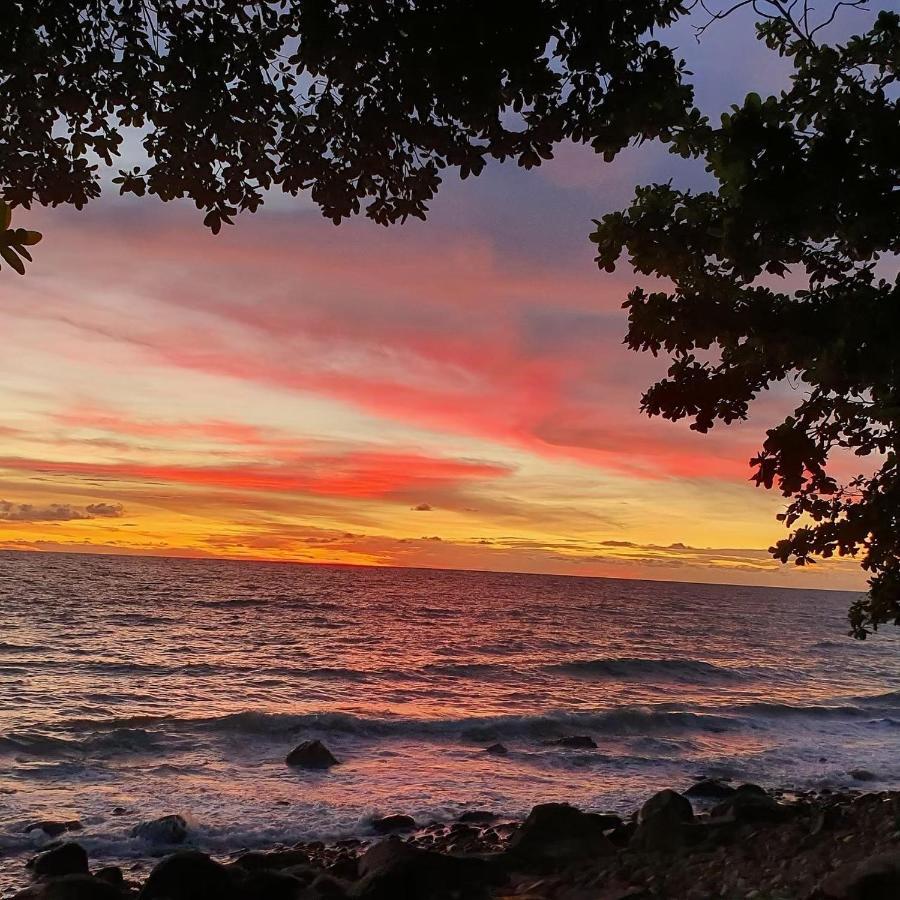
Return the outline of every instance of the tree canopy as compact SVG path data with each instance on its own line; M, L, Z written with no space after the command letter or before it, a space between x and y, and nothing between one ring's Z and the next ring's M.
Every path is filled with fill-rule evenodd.
M273 187L293 195L305 190L335 223L360 211L381 224L424 215L446 168L477 175L489 159L514 159L524 167L538 165L563 138L588 143L609 158L635 138L653 138L683 115L692 97L672 50L652 38L653 30L670 24L685 10L681 0L649 0L636 4L556 0L393 0L345 3L334 0L6 0L0 46L0 191L11 205L70 204L80 208L101 193L100 166L113 166L129 130L134 129L149 163L117 172L116 182L123 193L193 200L214 232L243 210L255 211Z
M751 402L771 386L791 377L799 379L803 399L783 422L770 430L758 456L751 461L757 485L779 488L790 503L780 517L794 532L770 549L776 558L806 566L817 557L858 556L871 575L869 596L851 608L852 632L860 638L884 622L900 623L900 283L895 264L900 246L900 111L896 86L900 47L900 15L882 11L870 31L839 46L821 45L790 16L780 16L759 25L760 38L794 65L790 88L774 98L750 94L715 126L695 111L666 137L675 152L703 157L716 188L696 193L664 184L639 187L629 209L604 216L593 235L601 268L612 271L624 253L635 271L669 280L667 290L634 289L627 299L629 347L671 357L668 376L644 393L641 408L651 416L689 420L697 432L747 417ZM867 457L866 472L841 479L833 469L862 465Z

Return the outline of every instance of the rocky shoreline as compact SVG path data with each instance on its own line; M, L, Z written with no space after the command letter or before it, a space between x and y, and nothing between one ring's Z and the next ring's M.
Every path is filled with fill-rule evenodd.
M523 822L502 821L488 810L469 810L453 823L421 826L401 813L372 822L375 839L347 839L330 844L308 842L214 859L196 850L174 848L143 878L117 867L92 868L86 852L73 838L73 822L56 832L58 839L28 863L33 884L13 896L15 900L392 900L624 900L730 898L739 900L895 900L900 897L900 792L792 793L704 778L681 793L667 789L652 796L631 816L582 811L566 804L537 805ZM180 816L170 816L141 826L172 844L189 839ZM52 834L54 822L37 823Z

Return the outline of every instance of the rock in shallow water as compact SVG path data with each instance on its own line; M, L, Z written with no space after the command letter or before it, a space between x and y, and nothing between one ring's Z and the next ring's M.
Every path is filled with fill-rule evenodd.
M485 752L492 755L507 755L509 751L506 746L501 743L494 743L486 748Z
M287 755L286 762L288 766L312 769L327 769L338 764L338 761L323 743L318 740L308 740L301 743Z
M689 798L712 799L723 799L731 796L735 794L736 788L718 779L708 778L703 778L696 782L684 791L684 795Z
M412 817L407 815L395 814L376 819L372 823L372 828L376 833L384 835L397 832L410 831L416 828L416 822Z
M76 820L65 821L49 820L43 820L28 825L24 830L27 833L39 830L51 837L56 837L66 832L82 830L83 827L80 821Z
M141 839L156 845L176 845L184 842L188 833L187 821L179 814L163 816L154 820L140 823L133 828L131 832L132 837Z
M199 851L180 851L161 861L151 872L140 892L140 900L227 900L236 896L235 891L238 878L232 871Z
M608 829L615 827L622 822L619 817L583 812L572 806L561 803L549 803L535 806L526 819L513 835L509 843L508 852L513 856L528 860L543 861L558 861L589 856L607 855L614 851L614 847L604 833Z
M88 856L86 851L79 844L72 842L67 842L39 854L29 861L28 866L36 876L58 876L72 874L85 874L89 872Z

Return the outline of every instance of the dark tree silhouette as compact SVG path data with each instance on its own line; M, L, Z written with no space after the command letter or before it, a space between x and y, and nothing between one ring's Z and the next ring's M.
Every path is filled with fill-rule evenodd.
M455 168L462 177L480 172L488 159L514 159L527 169L551 157L554 145L565 138L588 143L608 159L635 138L652 138L681 118L692 96L672 51L651 38L653 30L668 25L685 10L681 0L611 3L592 0L388 0L373 3L324 0L5 0L0 47L0 193L11 205L70 204L80 208L100 193L99 166L113 166L127 129L136 129L149 162L147 167L120 171L115 181L123 193L193 200L214 232L241 210L255 211L273 187L294 195L307 189L324 214L336 222L360 211L382 224L424 215L446 168Z
M643 394L642 410L674 420L689 418L697 432L747 417L750 402L774 383L798 378L803 396L793 413L770 431L753 465L757 484L780 489L790 502L780 518L795 530L770 550L778 559L804 565L818 557L857 556L871 574L869 595L851 608L851 630L859 638L886 621L900 624L900 283L896 258L900 245L900 112L896 80L900 51L900 16L882 11L870 31L839 46L821 46L802 21L783 14L758 26L770 49L793 60L792 86L776 98L750 95L715 127L697 113L667 136L675 152L704 158L716 189L695 194L666 185L639 187L630 209L604 216L594 234L600 267L610 272L624 252L635 271L667 279L671 287L650 293L638 287L627 297L629 347L672 357L668 376ZM863 467L854 457L867 457L866 473L841 481L832 473L837 457Z

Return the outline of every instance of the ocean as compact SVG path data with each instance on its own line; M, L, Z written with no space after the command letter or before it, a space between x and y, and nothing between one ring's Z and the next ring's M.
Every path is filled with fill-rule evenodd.
M699 775L717 775L782 788L900 787L900 638L890 630L864 643L847 637L846 612L852 593L493 573L0 552L0 887L23 884L23 858L50 840L26 825L44 819L78 819L85 827L76 836L97 862L144 859L155 850L129 833L137 822L176 812L189 820L191 844L216 854L313 838L365 836L373 816L406 812L422 823L449 820L474 807L518 818L537 802L564 800L586 808L628 812L657 788L685 788ZM320 738L342 762L327 772L292 771L283 761L289 750L306 738ZM569 749L551 742L574 734L591 736L597 749ZM875 780L860 785L849 773L869 769ZM497 740L509 749L504 757L484 752Z

